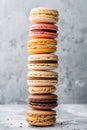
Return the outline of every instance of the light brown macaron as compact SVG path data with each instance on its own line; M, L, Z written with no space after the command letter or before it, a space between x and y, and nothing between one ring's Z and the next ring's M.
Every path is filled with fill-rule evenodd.
M56 111L52 110L47 110L49 111L43 110L29 110L27 113L27 121L30 125L39 126L47 126L54 125L56 122L56 116L55 118L56 114Z
M27 81L28 85L35 86L48 86L53 85L53 87L56 83L57 85L58 79L58 73L51 71L29 71L28 74L28 80Z
M45 94L54 93L56 91L56 87L54 86L38 86L40 87L36 86L38 87L33 86L31 87L29 87L28 90L30 94Z
M35 55L30 55L28 58L28 68L31 70L52 70L57 68L58 66L58 56L54 54L33 54Z

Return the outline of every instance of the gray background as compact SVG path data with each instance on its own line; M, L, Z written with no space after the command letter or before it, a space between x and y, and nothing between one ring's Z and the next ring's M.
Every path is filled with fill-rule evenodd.
M57 86L57 92L56 92L59 97L59 103L87 103L87 0L0 0L0 103L15 103L13 104L20 103L24 103L28 102L28 90L27 92L28 87L26 82L27 76L27 55L28 57L27 48L27 41L29 40L29 36L28 35L30 23L28 20L29 12L32 8L41 7L50 7L56 9L58 9L60 13L60 20L58 24L59 28L58 49L57 53L59 56L59 60L60 58L59 65L60 63L58 70L60 78L59 79L59 83Z

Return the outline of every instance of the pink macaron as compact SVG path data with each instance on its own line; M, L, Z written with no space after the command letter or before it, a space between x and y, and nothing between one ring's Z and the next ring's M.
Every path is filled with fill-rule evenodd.
M58 32L58 27L56 25L52 24L44 24L40 23L42 24L33 24L30 28L30 32L29 33L30 37L35 38L57 38L58 35L57 30Z

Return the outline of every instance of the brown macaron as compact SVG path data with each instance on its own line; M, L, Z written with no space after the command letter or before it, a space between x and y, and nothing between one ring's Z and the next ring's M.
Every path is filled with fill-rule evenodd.
M53 94L47 94L43 95L30 95L29 98L29 104L31 108L36 109L40 109L44 110L54 108L57 106L57 95Z

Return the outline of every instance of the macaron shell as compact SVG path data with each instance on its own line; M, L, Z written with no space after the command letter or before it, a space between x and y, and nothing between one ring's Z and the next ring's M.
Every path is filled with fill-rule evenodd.
M54 54L37 54L35 55L31 55L28 57L28 61L38 61L36 60L40 61L44 60L51 61L49 60L55 61L53 60L58 61L58 56Z
M57 18L54 19L54 17L51 17L47 16L49 17L41 16L30 16L29 19L33 24L42 23L51 23L56 24L57 23L59 19Z
M47 94L45 95L31 95L29 96L29 100L32 100L30 99L37 101L38 101L38 98L41 102L45 102L43 101L47 102L48 102L49 99L49 103L51 100L55 100L56 99L57 101L57 95L53 94ZM47 100L47 101L46 101L46 100Z
M40 30L44 29L49 30L58 31L58 27L56 25L52 24L49 24L42 23L38 24L35 24L31 25L30 30L30 31L34 30L38 30L39 28L39 30L42 29Z
M39 86L36 87L32 86L31 88L30 86L28 90L30 94L47 94L52 93L56 91L56 87L52 86L40 87L42 86L37 87Z
M57 45L57 41L54 39L49 39L43 38L39 38L37 39L29 40L27 44L29 45L27 46L31 46L32 44L35 45L35 44L38 45L45 45L43 44L47 45L48 44Z
M46 86L55 85L59 82L56 80L52 80L54 81L50 80L27 80L27 84L33 86Z
M52 78L50 77L54 78L58 78L58 73L57 73L53 71L29 71L28 74L29 77L43 77L47 78L45 77Z
M55 17L59 16L59 14L57 10L50 8L35 8L30 11L30 15L42 15L40 14L50 15L57 16Z
M55 38L59 35L52 33L46 32L42 33L44 32L32 32L34 33L30 33L30 37L35 38Z
M56 123L56 119L55 118L47 121L31 121L27 119L27 121L30 125L37 126L47 126L54 125Z
M48 115L46 116L51 115L56 115L56 111L54 110L47 110L49 111L45 110L47 111L41 110L28 110L27 113L27 115L34 116L38 116L42 115L43 116Z
M28 69L33 70L52 70L57 68L58 66L58 64L53 64L47 63L49 64L43 63L44 64L37 63L39 64L34 65L36 64L28 64Z

